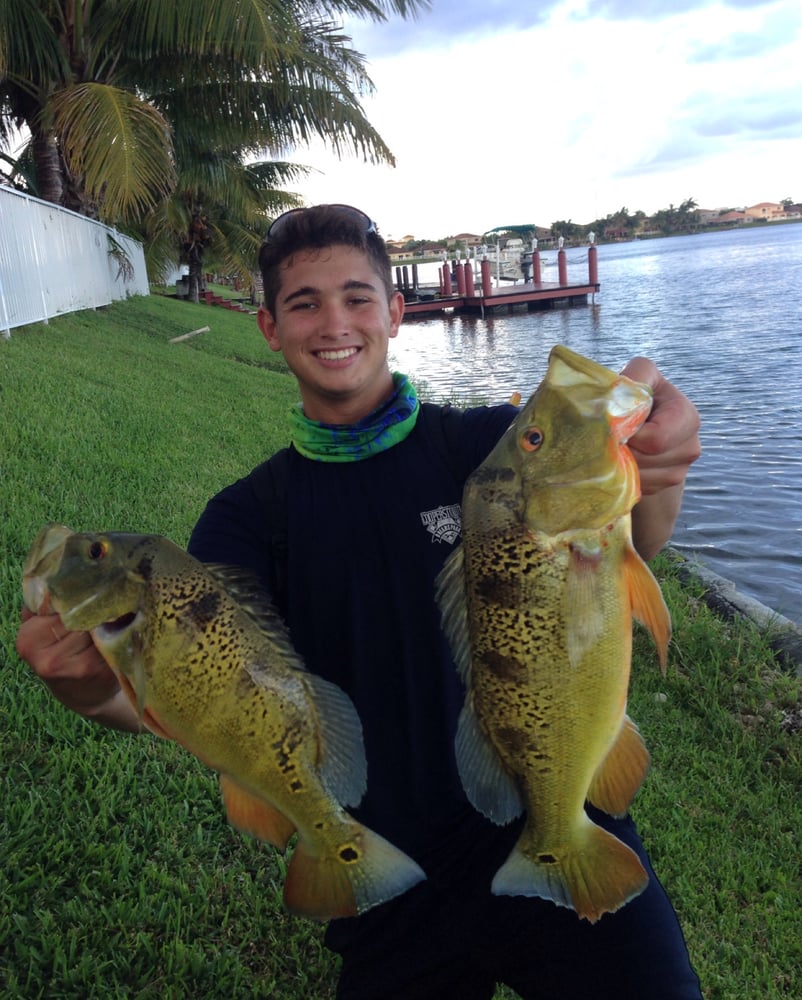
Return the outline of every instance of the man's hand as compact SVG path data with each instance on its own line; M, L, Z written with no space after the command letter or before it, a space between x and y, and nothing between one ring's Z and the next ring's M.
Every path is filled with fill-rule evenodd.
M60 702L77 713L111 727L131 731L139 731L141 727L132 707L120 688L117 678L101 656L88 633L68 631L57 614L36 615L26 608L22 609L22 622L16 638L17 651Z
M647 559L656 554L669 539L681 506L683 489L689 467L701 454L699 435L700 419L697 409L691 401L660 373L655 364L646 358L636 357L628 363L622 373L636 381L648 384L653 389L653 406L647 421L627 443L639 467L642 498L632 513L633 541L640 554Z
M642 495L647 496L684 483L690 465L699 458L701 451L699 436L700 420L697 409L689 399L660 373L654 363L639 356L628 363L621 373L632 379L649 385L653 391L653 406L647 421L628 443L639 467Z

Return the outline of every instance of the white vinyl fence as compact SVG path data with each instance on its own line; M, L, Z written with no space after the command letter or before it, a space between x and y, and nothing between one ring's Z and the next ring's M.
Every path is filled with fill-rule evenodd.
M49 319L63 313L98 307L132 295L148 295L149 291L143 249L140 243L100 223L0 185L0 335L8 337L12 328Z

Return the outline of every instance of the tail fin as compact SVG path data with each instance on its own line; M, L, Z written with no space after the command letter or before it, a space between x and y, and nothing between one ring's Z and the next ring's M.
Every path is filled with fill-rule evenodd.
M320 920L357 915L404 892L426 878L425 873L413 860L378 834L364 827L356 827L350 839L325 856L313 854L308 843L300 839L289 866L284 885L284 900L289 911Z
M518 842L509 857L496 874L492 884L493 894L535 896L553 901L557 905L574 909L580 917L595 923L604 913L616 911L642 892L648 883L648 875L635 852L613 835L586 818L573 841L560 855L543 853L530 856L522 850L522 840Z

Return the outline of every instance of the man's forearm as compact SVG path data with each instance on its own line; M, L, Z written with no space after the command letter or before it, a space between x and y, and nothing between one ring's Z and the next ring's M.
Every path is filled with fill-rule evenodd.
M648 560L654 557L669 540L681 507L684 484L668 487L656 493L642 497L632 512L632 534L635 548L644 559Z

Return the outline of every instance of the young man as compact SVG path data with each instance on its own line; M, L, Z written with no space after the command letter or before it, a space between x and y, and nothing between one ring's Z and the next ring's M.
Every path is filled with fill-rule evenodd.
M465 479L490 451L516 412L508 405L464 411L446 436L422 418L413 386L387 368L388 341L399 332L404 298L393 290L387 252L370 218L349 206L319 206L287 213L272 224L260 256L266 303L257 320L271 349L282 352L298 381L302 404L291 413L292 447L212 499L193 532L189 548L200 560L243 565L255 571L269 588L309 669L332 680L350 694L362 719L368 763L368 792L355 814L421 863L429 878L403 895L354 919L331 922L326 942L344 958L338 994L342 1000L491 1000L497 983L506 983L527 1000L698 1000L701 995L673 909L651 869L633 822L593 812L593 817L636 850L652 875L647 889L622 909L592 925L546 900L491 895L491 879L517 839L520 823L497 827L469 807L456 772L453 742L462 693L434 600L434 580L459 537L436 542L428 529L433 511L458 508ZM642 555L649 559L671 535L688 466L699 455L698 416L692 404L645 359L635 359L624 371L654 388L653 414L630 444L640 466L644 496L633 517L634 539ZM138 729L136 717L86 635L65 633L58 619L40 620L25 613L17 648L62 702L90 718L123 729ZM284 484L271 493L271 476Z

